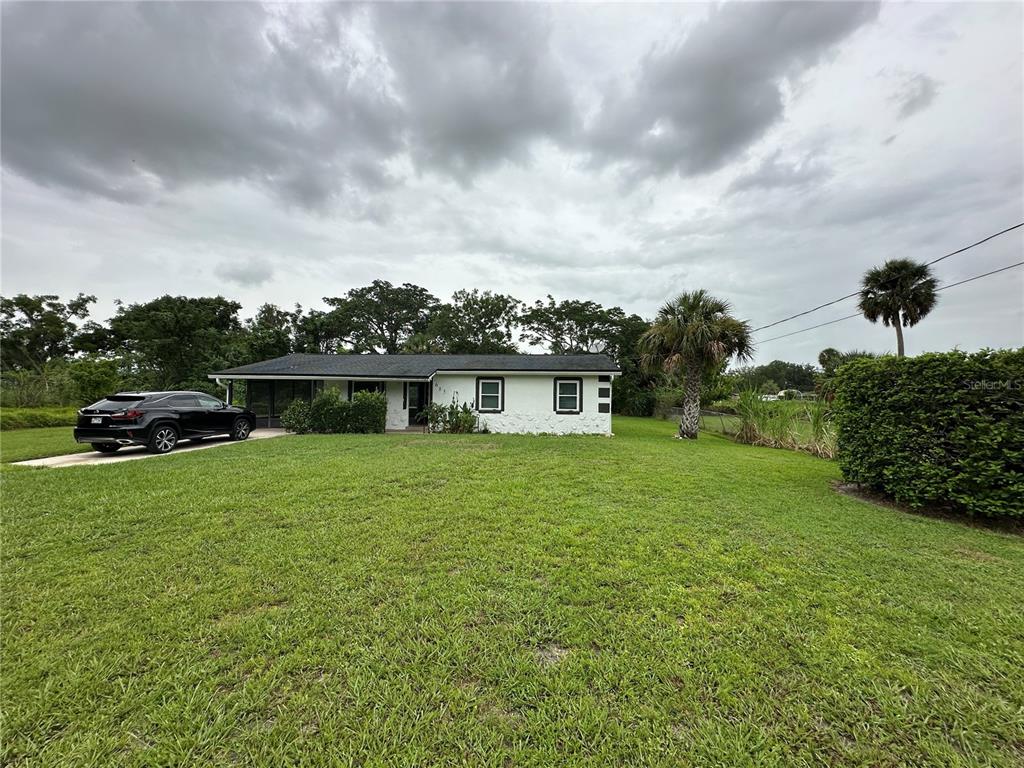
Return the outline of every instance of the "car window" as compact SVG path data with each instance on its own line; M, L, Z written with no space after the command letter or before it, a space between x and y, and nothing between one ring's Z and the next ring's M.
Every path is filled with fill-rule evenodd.
M224 404L219 400L210 396L199 395L197 396L200 407L207 408L219 408Z
M166 399L166 405L178 408L193 408L198 407L198 403L196 397L192 395L174 395Z
M99 401L88 406L85 410L108 411L114 412L124 410L132 407L142 401L145 397L139 396L130 397L126 396L113 396Z

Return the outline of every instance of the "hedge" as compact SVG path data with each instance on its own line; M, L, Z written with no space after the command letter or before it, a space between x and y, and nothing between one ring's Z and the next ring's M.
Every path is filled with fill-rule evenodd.
M839 464L845 479L883 493L911 507L944 506L969 515L1024 517L1024 349L966 353L957 351L906 358L889 357L855 360L839 368L833 408L838 429Z
M385 394L377 392L356 392L351 401L342 399L336 389L321 391L310 405L301 400L293 401L285 410L281 418L282 425L286 430L298 433L380 433L385 431L387 406Z
M0 430L10 430L45 427L74 426L77 420L77 410L72 407L5 408L0 409Z

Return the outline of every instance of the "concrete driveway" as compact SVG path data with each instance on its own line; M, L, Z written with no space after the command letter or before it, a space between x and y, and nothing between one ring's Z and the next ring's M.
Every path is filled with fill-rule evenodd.
M47 467L53 468L60 467L83 466L106 464L150 458L157 458L162 455L149 453L144 447L123 448L114 454L102 454L95 451L36 459L13 463L14 466ZM167 455L174 455L231 445L236 443L226 437L206 438L198 443L184 441ZM250 435L249 440L269 439L287 434L285 430L277 428L263 428L254 430Z

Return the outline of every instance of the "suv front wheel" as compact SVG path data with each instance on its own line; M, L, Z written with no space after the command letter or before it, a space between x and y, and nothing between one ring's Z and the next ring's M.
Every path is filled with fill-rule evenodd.
M235 420L231 434L231 439L238 441L244 440L248 438L252 430L252 422L248 419L243 417Z
M149 451L156 454L164 454L169 452L176 446L178 439L178 432L174 426L166 424L162 424L154 428L151 435L147 446Z

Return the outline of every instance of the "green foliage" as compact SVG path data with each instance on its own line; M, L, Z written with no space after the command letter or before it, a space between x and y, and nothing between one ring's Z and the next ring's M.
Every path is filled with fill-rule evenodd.
M889 357L852 361L839 370L834 405L839 429L839 459L844 478L884 493L909 506L947 505L966 514L992 516L1024 516L1024 349L995 351L935 353L912 358Z
M371 285L350 290L344 297L325 297L324 302L334 308L334 324L347 332L347 340L355 352L375 352L389 354L399 354L404 342L410 337L425 330L431 311L438 306L438 300L424 288L408 283L398 286L383 280L374 280Z
M110 325L122 356L134 371L134 376L142 386L158 389L186 388L186 385L209 387L208 373L242 360L241 329L237 314L240 304L218 296L194 298L167 295L145 303L120 306Z
M345 431L357 433L385 433L387 413L387 402L386 395L382 392L361 391L354 394L351 403L349 428Z
M653 325L639 340L643 368L648 371L662 371L677 381L681 379L685 388L684 403L689 406L680 424L680 435L692 439L697 437L699 408L704 377L720 371L731 358L746 359L751 355L753 349L749 324L732 317L729 303L710 295L707 291L702 289L681 294L661 307Z
M654 392L651 388L640 385L634 377L619 376L614 378L612 386L613 393L612 402L613 411L621 415L647 417L653 415L655 404L655 397Z
M267 303L261 306L254 317L245 322L245 362L253 362L288 355L292 350L292 334L298 313L283 310L272 304Z
M775 360L763 365L739 367L731 373L735 378L736 393L745 389L756 389L764 393L774 394L784 389L796 389L802 391L808 391L814 388L818 372L813 365L793 363L781 360Z
M76 298L66 303L60 301L57 295L35 295L18 294L12 298L0 297L0 340L3 346L3 370L15 369L41 371L48 362L70 356L74 350L73 339L79 329L75 321L88 317L89 305L96 301L95 297L79 293Z
M0 430L13 430L33 428L75 426L77 409L73 407L4 408L0 409Z
M304 427L303 431L318 433L381 433L385 431L387 409L386 396L379 392L356 392L351 401L343 399L337 390L332 388L323 391L316 396L309 407L305 422L296 414L295 427ZM282 416L282 425L289 429ZM293 408L289 406L286 413Z
M411 338L416 340L405 345L409 352L436 352L458 354L493 354L514 353L518 351L513 339L512 330L518 320L521 302L511 296L473 289L455 291L451 303L440 305L431 314L425 333Z
M453 396L451 403L444 405L437 403L430 403L425 411L429 432L464 434L487 431L480 424L478 416L469 404L464 402L459 404Z
M295 399L286 407L280 418L281 426L288 431L299 434L304 434L310 432L311 405L302 399Z
M748 444L776 448L805 451L821 458L834 458L836 451L836 431L833 425L831 412L827 404L819 401L803 402L793 400L763 401L761 394L753 390L744 390L727 412L733 412L739 417L735 432L737 441Z
M937 302L937 282L932 276L928 265L905 259L891 259L882 266L869 270L864 276L859 298L859 309L870 322L882 321L883 325L895 327L899 357L904 357L904 343L902 327L913 327L933 309Z
M653 415L658 418L665 419L669 418L671 414L671 409L681 407L683 403L685 395L684 388L677 386L664 386L653 389L654 403Z
M123 380L118 361L113 359L85 358L70 363L67 367L67 384L70 396L74 404L84 406L97 401L108 395L123 389Z

